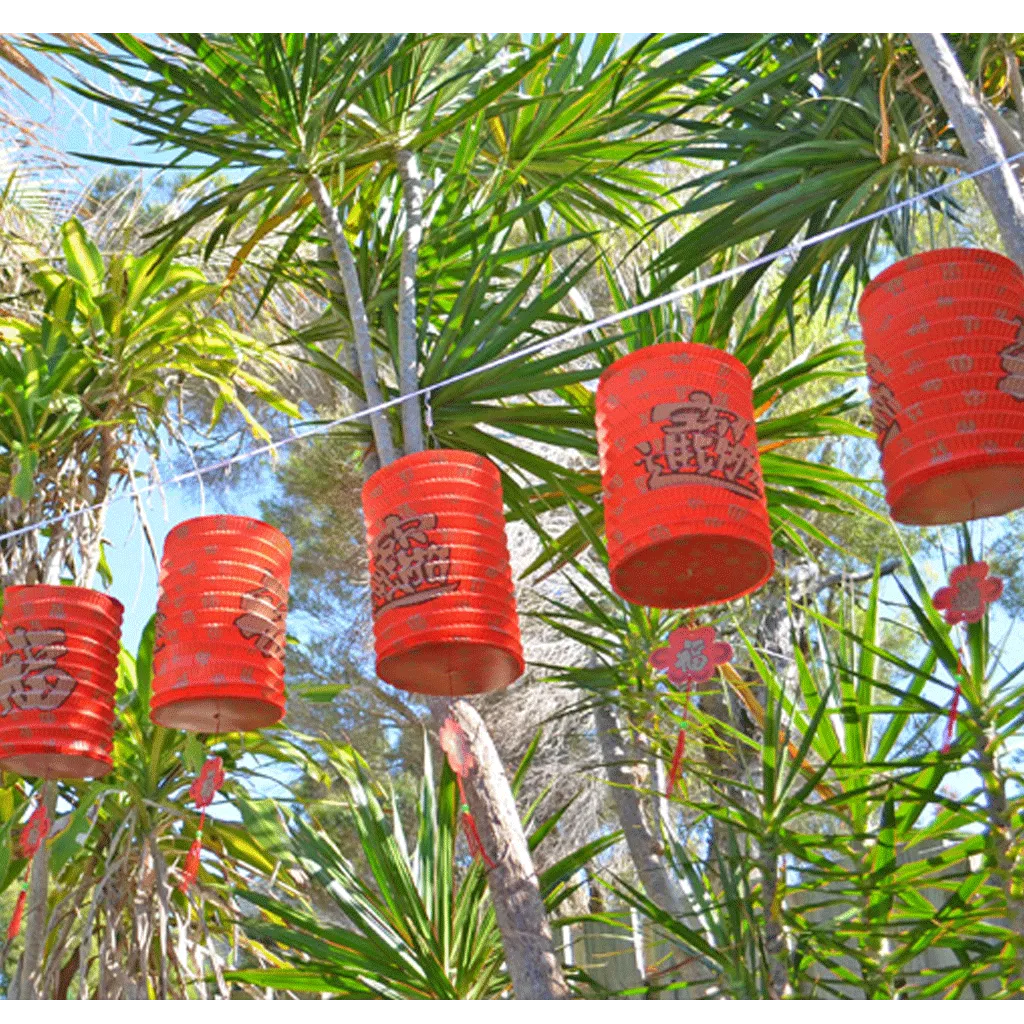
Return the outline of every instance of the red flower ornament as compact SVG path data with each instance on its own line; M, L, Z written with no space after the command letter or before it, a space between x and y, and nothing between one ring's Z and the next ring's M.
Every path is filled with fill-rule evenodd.
M668 646L656 649L651 653L649 661L653 667L665 670L670 682L677 686L689 688L707 683L713 677L716 667L731 660L734 652L731 645L723 641L716 641L713 627L690 628L682 627L670 632Z
M202 768L199 776L191 786L189 792L192 799L199 808L204 809L210 805L222 786L225 778L222 759L218 756L207 760Z
M734 652L730 643L715 640L715 630L711 627L690 628L681 627L669 633L668 646L656 649L650 655L649 663L655 668L665 670L672 685L685 687L687 701L684 705L684 722L687 718L688 698L691 690L708 682L718 666L731 660ZM686 729L685 724L678 734L667 783L666 796L671 795L679 778L686 749Z
M988 562L980 561L957 567L951 573L948 586L940 588L933 597L934 608L944 612L944 621L951 626L960 623L978 623L984 616L988 605L1000 598L1003 592L1003 582L1001 578L989 575Z

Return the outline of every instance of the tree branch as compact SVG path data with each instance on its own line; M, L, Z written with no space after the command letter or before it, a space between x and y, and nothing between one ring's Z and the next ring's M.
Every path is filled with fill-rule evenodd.
M909 155L913 166L922 168L933 167L953 168L967 173L973 169L970 161L967 157L947 152L936 151L932 152L915 152Z
M995 129L974 95L953 52L944 36L938 33L910 33L910 38L966 154L977 169L1002 159L1006 156ZM997 223L1006 252L1020 267L1024 268L1024 195L1011 167L1005 163L977 179L978 185Z
M401 148L395 157L402 186L406 219L401 258L398 297L398 374L400 395L411 395L419 386L416 280L419 247L422 237L422 212L423 190L415 153ZM424 442L419 398L405 401L401 407L401 416L404 453L409 454L423 450Z
M307 187L318 209L338 267L352 323L357 358L367 404L372 407L383 402L372 346L369 324L355 261L345 236L343 227L323 181L315 175L309 175ZM389 422L384 412L378 411L369 415L376 448L382 465L386 465L394 461L396 453Z

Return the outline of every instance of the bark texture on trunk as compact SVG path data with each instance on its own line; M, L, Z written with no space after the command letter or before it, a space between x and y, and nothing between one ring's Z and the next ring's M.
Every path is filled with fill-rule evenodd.
M308 189L318 209L337 264L351 319L356 353L367 404L375 407L383 402L372 347L370 329L355 261L345 236L343 226L331 200L325 184L314 175L309 178ZM394 461L396 453L389 422L384 412L379 411L369 414L376 448L383 465Z
M995 127L986 115L979 99L975 97L954 53L943 35L939 33L911 33L910 37L928 77L954 127L961 144L975 170L1015 154L1004 152ZM997 223L1007 254L1024 270L1024 195L1010 165L1004 164L978 178L977 183Z
M635 788L636 780L631 769L638 761L628 754L623 739L621 727L615 710L610 704L598 703L593 710L605 769L630 855L646 894L661 910L680 921L689 915L690 909L678 880L666 864L661 840L648 825L645 819L640 795Z
M476 763L464 781L466 799L477 826L481 842L494 867L488 869L488 882L503 943L507 966L516 999L566 999L570 993L554 948L553 938L527 842L504 768L490 734L476 709L463 698L450 702L434 698L430 702L435 728L439 729L448 715L452 716L465 734Z

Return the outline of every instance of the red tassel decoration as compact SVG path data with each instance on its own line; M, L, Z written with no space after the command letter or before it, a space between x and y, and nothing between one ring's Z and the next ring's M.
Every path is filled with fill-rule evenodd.
M190 847L182 873L181 881L178 887L181 892L186 894L195 882L198 874L202 844L201 831Z
M958 682L954 691L953 698L945 728L942 748L941 752L945 754L949 752L951 748L955 734L956 726L958 718L958 707L961 694L961 688Z
M686 749L686 731L685 726L679 730L666 788L666 797L671 797L672 794L680 777L681 769Z
M23 887L18 897L15 909L7 931L7 940L11 941L19 935L24 910L27 898L27 889Z
M197 833L188 853L178 888L183 894L187 893L196 880L200 864L203 831L207 809L224 783L223 761L219 756L206 761L197 779L190 788L190 795L201 810L201 815Z
M476 765L475 758L469 749L468 741L460 726L453 718L448 717L442 725L439 735L440 745L457 780L460 795L462 819L471 855L475 858L478 854L490 870L496 865L487 854L482 843L476 824L467 802L464 789L463 780Z

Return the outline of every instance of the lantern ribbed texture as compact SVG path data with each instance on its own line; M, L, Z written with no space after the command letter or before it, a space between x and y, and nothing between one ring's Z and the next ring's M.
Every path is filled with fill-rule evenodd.
M290 575L291 545L281 532L258 520L239 516L217 515L187 519L167 535L161 565L151 715L154 722L166 727L209 733L251 731L279 722L285 710L284 670L287 600Z
M770 528L757 450L751 378L746 366L728 353L700 344L666 343L645 347L618 360L601 374L596 396L596 417L611 586L617 594L638 605L665 608L690 608L729 601L759 588L774 570Z
M77 779L103 776L110 772L115 698L123 607L116 599L88 588L36 585L7 587L0 627L3 637L0 664L0 767L18 774L53 779Z
M364 485L362 496L368 539L378 676L393 686L412 692L459 697L506 687L523 673L524 666L506 537L500 475L489 459L464 451L438 450L407 455L375 473Z
M898 262L874 278L859 303L874 420L888 502L893 520L914 525L946 524L1002 514L1024 506L1024 274L1010 259L986 250L955 248L937 250Z

